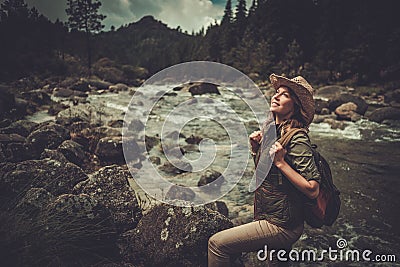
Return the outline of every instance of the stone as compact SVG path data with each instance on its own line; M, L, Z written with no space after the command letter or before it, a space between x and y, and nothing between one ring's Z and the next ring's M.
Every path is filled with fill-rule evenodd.
M118 137L113 136L111 137L107 137L101 138L98 142L94 153L102 160L112 160L115 162L120 162L124 160L123 150L122 145L122 137L118 136Z
M214 84L206 82L202 82L198 83L194 83L191 85L190 85L189 89L188 89L192 96L196 95L211 94L216 94L220 95L220 93L218 89L218 86Z
M59 87L55 87L53 91L53 96L55 97L66 98L72 96L74 94L74 90L67 88Z
M64 155L67 160L81 167L82 167L86 160L87 160L88 156L81 145L71 140L64 140L57 149L60 152Z
M353 95L351 94L345 93L336 96L332 98L329 102L329 108L331 111L335 111L337 107L338 107L343 104L350 102L352 102L357 105L357 110L356 108L355 112L361 115L364 115L368 108L368 105L364 99L358 96Z
M69 131L62 126L54 123L46 124L41 125L36 129L29 134L27 138L27 143L32 146L32 147L39 155L45 148L50 149L55 149L65 140L70 139Z
M40 156L40 159L46 159L58 161L64 164L70 161L58 150L44 149Z
M400 88L385 93L384 96L384 102L387 103L391 104L392 103L400 103Z
M189 188L184 186L172 185L167 192L165 196L166 199L173 200L181 200L190 201L194 200L196 195L194 191L193 190Z
M9 197L23 196L23 194L31 188L43 188L56 196L65 193L69 193L78 182L88 179L87 175L76 165L68 162L66 163L48 159L43 159L41 160L31 160L15 163L0 163L0 191L2 196Z
M322 114L322 110L328 108L329 106L328 101L321 99L315 99L315 113L318 114Z
M161 167L160 165L159 169L169 174L179 174L192 171L192 167L190 164L190 163L179 160L172 160L165 162Z
M198 182L198 186L204 191L208 191L209 190L213 192L218 191L220 190L221 186L224 181L225 180L223 175L219 172L214 170L205 170L207 171L203 174L202 174Z
M36 152L29 144L17 142L13 142L15 143L11 143L7 144L4 150L4 153L6 157L6 160L10 162L19 162L27 160L29 160L37 158L37 154Z
M400 109L392 107L381 107L383 108L378 108L370 113L368 117L367 118L372 121L380 123L384 121L385 120L400 120Z
M202 137L198 137L198 136L191 135L191 136L185 139L185 141L189 144L196 144L198 145L203 139Z
M232 222L224 216L203 206L189 207L180 207L162 204L155 207L145 214L135 229L125 232L122 236L119 242L120 252L124 260L141 266L143 264L147 266L207 266L207 253L208 239L215 233L233 226Z
M322 122L327 123L331 126L332 129L337 129L344 130L346 126L343 122L344 121L339 121L331 118L327 118Z
M31 104L38 106L48 105L52 103L52 101L49 95L45 92L39 89L40 90L32 90L27 92L23 92L21 95L22 98L26 100Z
M56 117L56 122L64 126L68 126L74 123L75 122L83 122L90 123L93 118L91 118L95 116L95 108L88 104L81 104L83 105L73 106L59 112Z
M0 133L4 133L9 134L13 133L18 134L24 137L27 137L34 128L38 126L38 123L33 122L26 120L19 120L12 123L8 126L0 129Z
M216 202L209 203L205 205L208 208L218 212L228 218L229 218L229 211L227 206L225 202L221 201L214 201Z
M123 232L135 228L142 216L142 213L137 200L136 195L132 188L129 185L128 181L131 177L129 170L116 165L110 165L102 168L90 175L88 179L77 184L73 189L76 194L83 193L87 194L104 206L110 211L118 232Z
M358 113L355 111L357 110L357 106L356 104L352 102L348 102L348 103L343 104L336 108L335 110L335 114L336 114L338 119L347 120L352 120L350 119L355 116L353 115Z
M107 125L110 127L115 128L122 128L123 126L124 121L122 120L112 120L110 121L109 121Z
M110 85L108 88L111 92L126 91L130 88L125 84L122 83L118 83L114 85Z
M1 144L18 143L24 143L26 142L26 138L18 134L10 133L11 134L6 134L0 133L0 142Z

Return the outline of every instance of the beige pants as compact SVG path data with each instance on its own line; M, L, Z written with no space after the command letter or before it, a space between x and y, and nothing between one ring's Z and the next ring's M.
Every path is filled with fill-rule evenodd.
M241 252L250 252L263 250L267 247L269 252L274 249L277 251L281 249L290 250L292 245L299 239L303 231L304 225L302 224L294 229L286 229L272 224L265 220L260 220L224 230L215 234L209 239L208 246L208 267L221 266L230 266L232 258L241 254ZM275 259L268 264L271 266L278 266L279 262ZM259 252L260 260L264 260L265 252Z

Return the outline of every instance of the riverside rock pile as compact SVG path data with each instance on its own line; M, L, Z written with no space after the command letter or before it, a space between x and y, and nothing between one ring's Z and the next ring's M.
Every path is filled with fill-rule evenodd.
M6 106L5 114L14 108L22 116L9 116L0 122L0 196L1 200L0 213L0 242L5 266L61 265L70 266L80 265L121 266L136 266L140 264L148 265L149 260L165 264L171 262L188 265L206 265L208 238L218 231L233 226L228 218L212 209L224 208L227 216L226 205L221 204L195 209L192 213L184 208L162 205L156 205L144 214L136 193L129 182L132 177L126 166L122 152L121 121L100 122L91 111L90 103L84 103L89 85L82 82L66 89L58 88L52 92L58 97L71 97L71 106L62 106L50 100L49 88L27 92L19 96L25 101L8 101L16 97L7 93L1 100L9 103L10 107ZM56 120L36 123L23 119L23 115L45 109L55 111ZM145 148L140 147L132 140L132 148L135 152L136 162L134 166L141 168L140 162L144 159ZM110 91L127 90L126 86L109 84ZM26 105L16 107L16 102L22 102ZM186 227L182 229L182 221Z

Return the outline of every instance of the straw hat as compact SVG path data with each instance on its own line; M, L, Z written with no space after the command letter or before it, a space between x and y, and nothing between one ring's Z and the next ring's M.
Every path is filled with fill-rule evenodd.
M302 76L298 76L291 79L281 76L274 74L270 74L270 80L274 88L277 89L281 86L285 86L290 88L297 96L301 104L301 107L307 116L306 121L307 125L310 125L313 119L315 112L315 103L313 97L313 93L314 91L312 87Z

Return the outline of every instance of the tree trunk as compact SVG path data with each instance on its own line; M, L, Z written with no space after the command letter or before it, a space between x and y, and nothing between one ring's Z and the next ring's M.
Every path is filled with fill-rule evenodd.
M88 73L88 77L90 77L92 73L91 74L92 54L91 37L90 32L88 31L86 31L86 35L87 49L87 61Z

